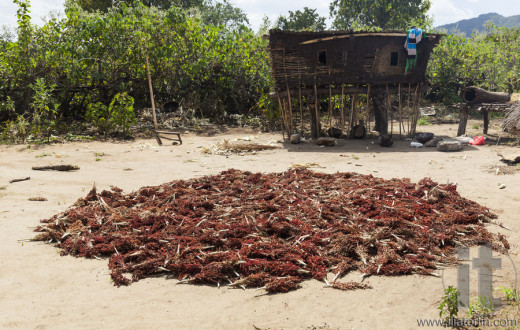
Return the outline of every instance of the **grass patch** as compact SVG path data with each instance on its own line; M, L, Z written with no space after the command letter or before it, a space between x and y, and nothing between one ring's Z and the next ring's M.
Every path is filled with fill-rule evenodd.
M429 117L420 117L417 122L417 125L422 126L433 125L433 123L431 122Z
M496 119L501 119L505 118L505 113L501 112L490 111L490 118L491 120Z
M52 155L50 154L44 153L40 155L36 155L35 158L42 158L47 157Z

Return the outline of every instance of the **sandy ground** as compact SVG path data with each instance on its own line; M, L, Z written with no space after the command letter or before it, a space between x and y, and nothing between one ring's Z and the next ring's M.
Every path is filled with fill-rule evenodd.
M161 277L145 279L128 287L117 288L111 283L106 261L60 256L58 249L44 243L19 241L33 237L32 229L43 219L60 212L85 195L94 183L102 189L115 185L129 192L144 186L216 173L229 168L266 172L283 171L295 164L316 163L322 166L314 170L330 173L338 171L353 171L385 178L408 177L415 181L428 176L441 183L458 182L460 194L490 208L499 214L499 219L510 231L494 225L488 226L491 231L505 233L511 244L511 259L520 267L519 245L520 175L496 175L492 168L501 165L497 152L509 158L520 155L520 148L498 145L467 147L459 153L439 153L434 148L412 149L407 141L397 141L391 149L378 146L374 139L341 142L337 147L324 148L308 143L297 145L282 145L281 149L245 155L211 155L200 153L201 147L208 147L220 141L245 136L258 136L258 143L281 139L281 134L264 134L242 130L232 130L222 135L206 137L189 134L183 135L184 145L157 147L155 140L110 143L96 142L43 146L0 146L0 187L7 186L0 190L0 328L68 329L72 326L89 329L101 328L140 329L144 328L281 329L410 329L417 328L417 319L438 317L438 307L444 286L455 285L456 269L452 268L442 271L443 278L421 276L391 277L372 277L366 280L374 289L344 292L327 288L319 281L305 281L301 289L285 294L267 295L261 290L247 290L178 284L176 280ZM495 271L494 287L515 284L515 274L511 260L502 256L502 270ZM82 168L75 172L47 172L31 171L33 165L75 164ZM458 125L438 125L419 128L453 136ZM29 181L10 184L8 180L31 176ZM47 202L28 201L28 197L46 196ZM472 271L472 291L476 296L476 273ZM478 134L469 122L469 134ZM359 274L350 274L351 278L359 280ZM508 185L504 190L497 187L502 183Z

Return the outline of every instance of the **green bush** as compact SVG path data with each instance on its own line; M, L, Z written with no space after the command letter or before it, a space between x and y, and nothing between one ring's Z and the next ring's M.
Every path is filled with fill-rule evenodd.
M420 117L417 122L417 125L422 126L428 125L432 125L432 124L429 118L422 116L424 117Z
M3 123L3 124L1 128L2 134L0 135L0 139L3 143L4 142L10 143L15 141L16 133L14 121L8 120Z
M444 295L442 299L440 304L437 309L440 311L439 316L447 321L454 318L454 317L458 316L459 293L457 289L451 286L444 290Z
M10 96L7 96L5 100L1 102L0 103L0 118L5 117L3 118L8 118L8 119L14 115L16 108L15 110L15 105L13 100L12 100Z
M108 107L99 102L94 104L89 105L86 118L93 123L93 124L106 138L109 133L121 133L125 138L130 136L130 126L136 123L136 119L133 106L134 104L134 99L126 93L118 93L112 100Z
M110 104L108 109L110 122L112 123L115 131L122 133L124 137L130 137L130 127L137 122L134 112L134 99L126 93L118 93L113 99Z
M93 124L96 129L102 134L106 137L112 129L111 124L109 117L108 107L100 102L98 102L93 104L89 104L86 115L86 119Z
M18 142L25 143L27 139L29 133L30 123L23 115L18 115L16 120L8 120L4 122L2 126L0 126L1 131L0 140L7 143L14 143Z
M55 84L48 86L47 85L44 78L38 78L34 84L30 86L33 91L33 102L30 104L33 109L32 124L32 131L37 139L39 134L39 133L43 132L48 141L53 130L57 124L57 117L59 105L52 94L56 86Z

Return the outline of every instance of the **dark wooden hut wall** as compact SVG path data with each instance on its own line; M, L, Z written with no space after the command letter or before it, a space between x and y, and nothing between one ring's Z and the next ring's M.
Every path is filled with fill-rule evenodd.
M404 33L390 33L386 34L370 33L298 33L283 32L275 30L270 33L270 45L273 73L278 91L287 89L310 88L316 83L321 86L348 84L365 84L378 85L404 83L416 84L424 81L426 68L431 51L440 40L440 36L434 35L423 40L418 47L418 59L416 68L405 75L406 53L404 46L406 38ZM391 66L391 59L392 53L398 53L398 66ZM326 64L322 64L324 52L326 56ZM322 53L322 61L319 60Z

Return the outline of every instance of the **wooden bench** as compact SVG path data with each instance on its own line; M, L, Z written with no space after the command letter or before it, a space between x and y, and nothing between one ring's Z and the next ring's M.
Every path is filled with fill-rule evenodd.
M512 104L506 103L481 103L479 104L471 104L473 105L462 104L458 131L456 136L460 136L466 133L466 128L468 119L468 115L470 110L475 110L482 114L484 123L483 134L487 134L489 126L490 120L490 112L501 112L503 113L507 111Z
M174 145L178 143L180 145L182 144L181 133L177 131L167 130L153 130L157 141L159 145L163 144L161 139L164 139L172 141L172 145Z

